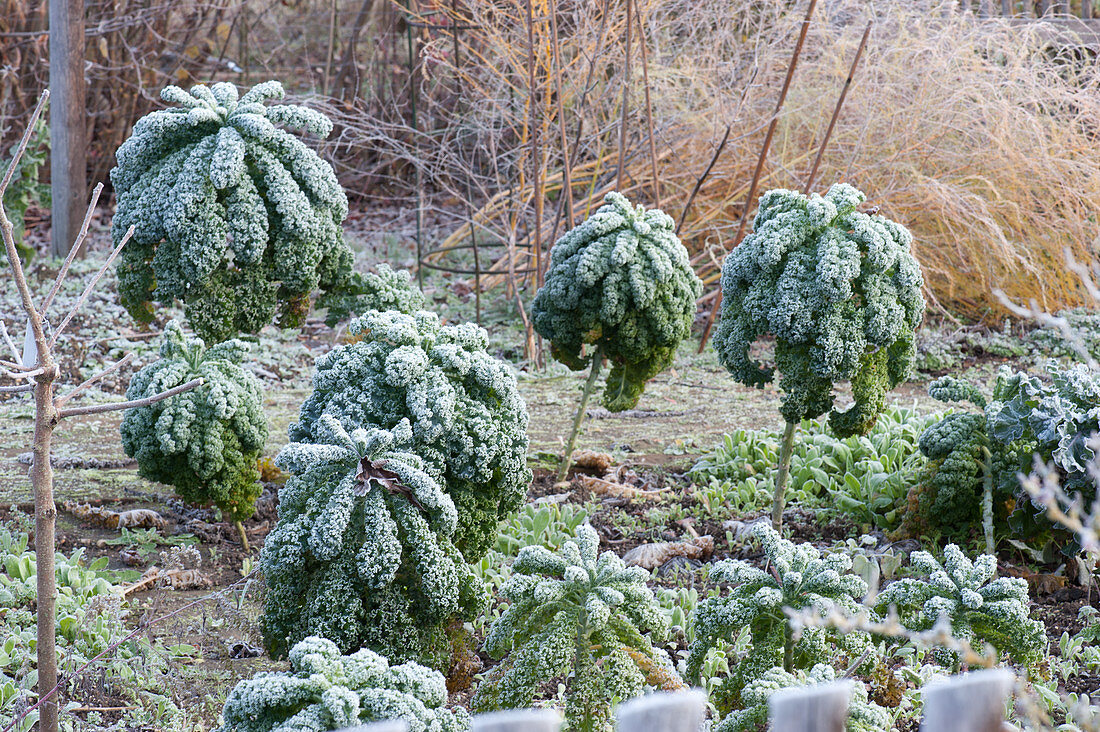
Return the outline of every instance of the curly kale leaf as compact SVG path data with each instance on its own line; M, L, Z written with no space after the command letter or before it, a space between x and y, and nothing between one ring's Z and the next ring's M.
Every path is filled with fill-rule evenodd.
M502 661L481 685L472 703L476 710L529 707L538 689L556 678L567 678L565 714L567 729L610 730L612 704L641 694L646 685L668 688L684 687L665 652L653 646L651 640L664 640L668 625L651 590L645 585L649 573L639 567L627 567L612 551L598 555L598 535L587 523L579 529L576 540L566 542L558 555L541 546L523 547L513 565L514 572L500 592L511 604L491 628L485 642L487 652Z
M393 658L431 658L436 665L447 659L445 624L456 618L471 620L481 608L483 590L453 542L458 521L455 503L427 471L423 458L407 450L413 441L413 428L403 419L391 430L373 428L348 431L331 415L322 415L315 426L316 443L291 443L281 451L276 464L293 475L280 491L279 522L266 540L260 559L268 587L262 626L267 647L277 657L307 635L321 635L347 650L368 646Z
M352 256L343 239L341 224L347 214L347 199L330 165L295 136L277 126L296 128L323 137L333 129L330 121L320 113L296 105L265 106L264 101L283 97L283 86L273 81L259 84L239 99L237 88L229 82L192 86L190 93L171 85L162 91L162 99L179 107L151 112L136 123L131 137L119 147L111 177L119 201L111 232L117 244L132 225L135 233L121 254L119 285L123 303L135 318L146 323L152 316L151 301L183 300L195 332L211 342L242 332L253 332L271 321L281 307L281 323L294 326L313 289L340 290L350 278Z
M459 516L455 544L467 559L475 562L492 546L499 520L514 511L523 501L532 475L526 466L528 414L510 367L487 353L487 333L472 323L442 327L437 316L423 311L413 314L372 311L351 323L348 332L358 340L338 347L318 359L313 381L314 391L301 407L299 421L289 428L292 441L316 441L319 417L328 413L350 430L360 427L390 429L406 418L414 432L409 450L424 459L427 470L453 500Z
M846 412L831 411L830 422L841 437L867 432L884 404L884 394L906 378L915 356L913 332L923 317L922 274L909 249L913 237L904 227L881 216L856 211L866 197L848 184L835 184L824 197L780 189L767 192L761 199L752 234L727 256L722 272L723 311L714 341L721 362L737 381L755 387L772 382L774 371L755 362L748 352L755 341L768 334L775 337L775 369L781 374L782 416L792 424L833 410L835 381L851 379L856 403Z
M912 566L924 578L907 578L890 583L876 598L876 608L884 612L891 607L895 607L904 626L916 630L928 630L943 616L950 621L953 637L973 644L988 642L1000 653L1010 655L1016 663L1027 664L1037 663L1045 657L1047 643L1045 627L1041 621L1030 619L1027 582L1019 578L996 578L997 562L995 556L986 554L971 562L955 544L945 546L942 566L929 552L915 551L910 556ZM952 665L958 662L957 653L947 650L938 655Z
M392 666L385 657L365 648L343 657L335 643L322 637L312 636L297 642L289 652L290 672L261 672L236 684L226 699L219 732L323 732L384 720L403 720L411 732L465 732L469 727L469 715L460 707L453 711L446 708L447 695L446 682L441 673L412 662Z
M660 210L635 207L621 194L613 192L606 195L604 203L592 216L560 238L553 248L544 286L538 291L530 309L535 330L550 341L554 357L574 370L582 368L590 361L581 354L586 345L610 361L611 367L603 397L603 405L613 412L635 407L647 381L672 364L676 347L689 335L702 285L689 264L687 252L675 234L673 220Z
M377 265L377 271L364 274L357 272L351 273L346 287L336 292L327 292L317 299L317 308L328 308L325 321L330 327L349 317L372 310L383 311L394 311L410 315L426 308L426 297L411 281L411 274L406 270L394 270L384 263Z
M201 503L210 501L236 521L251 516L261 489L257 462L267 437L267 425L262 411L263 395L258 379L241 365L250 345L233 339L206 350L202 339L189 339L175 320L165 327L159 360L145 367L133 376L126 395L129 400L149 397L197 378L205 379L202 386L150 405L126 410L120 429L124 451L137 460L141 476L174 486L184 500Z
M808 668L836 657L838 651L853 659L859 657L870 645L870 636L857 632L842 635L826 629L804 628L798 640L794 639L784 608L825 610L835 606L852 615L857 614L868 588L865 582L851 571L851 558L843 554L823 554L809 543L796 545L784 539L769 525L758 525L752 533L762 543L770 573L739 560L717 562L711 569L711 578L730 585L727 595L701 600L695 611L696 640L691 644L687 664L687 678L697 680L708 652L721 640L732 644L745 627L751 634L750 650L718 690L723 711L744 708L743 690L747 684L770 669L790 661L789 671Z

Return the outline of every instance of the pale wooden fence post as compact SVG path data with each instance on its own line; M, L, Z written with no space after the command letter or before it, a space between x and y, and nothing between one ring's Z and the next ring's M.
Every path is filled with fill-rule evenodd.
M561 726L562 720L560 713L552 709L523 709L519 710L508 710L477 715L472 719L471 732L558 732Z
M831 683L779 690L769 698L769 717L771 721L771 732L844 732L853 685L852 681L839 681Z
M699 689L686 691L657 692L625 702L616 709L616 727L619 732L698 732L702 724L706 709L707 695Z
M941 684L933 684L922 689L924 716L920 729L924 732L1002 732L1005 701L1013 685L1014 675L1006 669L988 669L956 676Z

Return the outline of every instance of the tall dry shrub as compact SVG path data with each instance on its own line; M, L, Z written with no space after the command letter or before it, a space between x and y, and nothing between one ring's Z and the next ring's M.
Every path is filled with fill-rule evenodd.
M954 3L922 0L875 4L875 27L814 188L844 179L860 186L884 214L907 225L916 237L915 253L925 267L930 302L958 315L997 319L1006 313L989 291L997 285L1014 297L1035 297L1049 310L1080 303L1083 292L1063 265L1066 246L1082 260L1097 248L1100 206L1100 67L1064 44L1049 44L1042 25L1018 26L952 11ZM469 204L476 235L495 242L529 242L535 216L533 170L540 170L547 197L540 236L545 251L552 234L570 226L559 214L564 156L583 125L572 169L577 220L615 186L625 62L623 2L568 0L554 4L560 41L555 65L547 0L533 0L535 89L529 89L525 0L465 3L424 17L435 23L462 23L457 64L450 33L421 31L417 44L420 132L390 120L384 125L358 118L347 133L422 176L428 189ZM745 196L805 5L755 0L703 3L692 0L636 0L642 33L633 27L624 189L639 200L661 196L661 206L678 219L724 137L717 160L700 185L680 232L705 280L712 284L745 209ZM871 9L861 0L821 1L759 186L801 189ZM657 163L655 176L649 155L644 87L649 82ZM501 248L486 267L502 276L509 264ZM467 221L444 244L466 243L471 229ZM532 252L518 247L513 262L529 265ZM542 145L533 165L531 136L537 130ZM641 73L641 39L647 49L648 74ZM555 69L561 72L560 117ZM568 144L561 146L559 123L564 123Z

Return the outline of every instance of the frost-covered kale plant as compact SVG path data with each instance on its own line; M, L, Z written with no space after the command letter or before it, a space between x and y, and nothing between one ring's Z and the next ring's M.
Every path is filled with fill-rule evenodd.
M301 407L299 421L289 428L292 442L317 442L319 418L328 413L347 429L368 428L392 429L405 418L412 426L412 441L405 449L423 458L426 471L438 482L454 503L457 511L456 545L470 563L479 559L493 544L499 520L510 514L522 503L532 476L526 465L528 414L510 367L487 353L487 332L471 323L443 327L436 315L422 311L412 314L372 311L350 323L348 330L354 342L339 346L318 359L313 380L314 391Z
M544 286L537 292L531 307L534 329L550 342L553 356L571 369L591 368L558 479L564 478L587 400L594 388L604 359L611 365L601 402L610 411L622 411L636 406L647 381L671 365L678 345L689 335L702 285L691 267L686 250L676 235L673 219L661 211L632 205L621 193L611 192L605 197L603 205L583 223L566 233L553 247Z
M202 377L204 385L153 404L126 410L120 428L124 452L137 460L139 472L145 478L172 485L185 501L200 503L212 502L230 519L238 523L252 515L261 490L258 461L268 434L263 411L263 394L258 378L242 365L251 345L234 339L206 348L201 338L189 338L176 320L166 325L159 359L134 374L125 395L130 400L145 398ZM248 543L241 528L242 542Z
M917 485L910 490L904 532L913 535L921 535L930 529L966 533L980 522L984 529L987 553L993 551L995 517L1003 522L1008 512L1005 506L1019 491L1018 473L1030 468L1035 442L1025 439L1002 441L990 438L987 409L991 405L976 386L946 375L933 382L928 389L930 395L945 403L970 405L980 411L962 411L948 414L921 433L918 443L921 453L929 460ZM1009 381L1002 376L993 388L993 404L1004 396Z
M472 704L478 710L529 707L538 689L558 678L566 681L565 714L567 729L589 732L611 730L611 708L617 702L642 694L646 686L671 689L683 686L666 653L652 644L667 634L667 622L651 590L645 585L650 573L638 567L628 567L611 551L598 555L598 535L587 523L578 530L576 540L566 542L558 555L541 546L523 547L513 565L513 574L500 591L509 606L488 632L485 649L502 663L491 670L478 689Z
M988 550L995 521L1007 520L1017 535L1034 537L1053 530L1043 507L1033 503L1020 487L1018 476L1031 470L1036 457L1054 466L1069 494L1080 493L1084 506L1095 500L1095 486L1087 467L1097 457L1090 439L1100 428L1100 375L1081 363L1065 368L1052 362L1045 365L1049 380L1002 366L988 400L971 384L946 376L929 387L929 394L945 402L968 402L982 411L950 414L921 434L920 449L931 460L924 478L910 496L911 515L919 521L909 528L915 533L930 527L962 532L977 523L980 496ZM1078 546L1068 533L1057 538L1071 554Z
M914 359L914 330L923 318L922 272L909 250L913 238L906 228L884 217L858 211L866 196L848 184L835 184L824 197L780 189L769 191L761 198L752 233L726 257L722 272L723 309L714 344L723 365L742 384L759 387L771 382L775 371L780 372L781 413L786 421L773 509L773 525L780 527L791 449L797 424L829 412L830 427L841 437L867 433L884 407L886 393L906 378ZM756 340L769 335L775 339L774 367L763 368L749 353ZM850 379L855 403L843 413L834 409L834 383Z
M277 465L292 475L279 493L279 521L266 540L260 560L268 589L261 625L268 650L278 658L306 636L323 636L345 652L366 646L396 660L425 659L437 667L446 662L450 651L444 627L450 620L472 620L483 606L483 590L453 542L458 522L455 505L417 455L408 451L413 439L411 424L403 418L392 430L373 428L348 431L331 415L322 415L315 425L315 443L291 443L278 454Z
M970 643L979 652L981 642L989 643L1002 655L1006 654L1019 664L1032 664L1044 659L1047 644L1045 626L1041 621L1030 619L1027 581L1020 578L996 577L997 561L995 555L985 554L971 562L955 544L947 544L942 565L929 552L917 551L910 554L911 567L924 578L906 578L891 583L876 598L876 608L883 612L896 607L901 623L910 630L929 630L944 615L950 622L953 637ZM960 661L958 653L951 649L937 648L933 657L942 665L957 670Z
M773 667L748 683L741 692L742 708L725 716L720 723L713 727L713 732L754 732L765 727L768 720L770 698L777 690L836 682L836 669L821 662L807 672L790 673L779 667ZM881 732L892 728L893 724L889 711L869 700L866 686L861 683L852 684L853 692L848 708L848 718L845 726L846 732Z
M365 313L371 310L399 312L409 314L425 309L426 299L420 289L411 283L411 273L406 270L393 270L387 263L378 263L376 272L353 272L343 289L323 294L317 301L317 306L327 308L325 323L332 326L348 317Z
M390 665L387 659L368 649L361 649L343 657L335 643L320 637L308 637L297 643L289 652L290 672L262 672L237 684L229 694L223 710L223 723L218 732L323 732L384 720L402 720L407 723L409 732L465 732L469 727L469 715L460 707L453 711L446 708L447 692L445 679L441 673L414 663Z
M258 84L242 96L231 82L192 86L190 93L174 86L165 87L160 96L178 107L155 111L140 119L116 154L117 166L110 172L118 200L112 231L117 244L131 225L136 231L120 256L119 286L123 304L140 323L153 318L152 301L182 300L191 327L208 342L218 342L242 332L256 332L279 314L282 324L293 327L309 309L309 294L319 287L324 291L339 290L351 276L352 254L344 242L341 225L348 212L347 200L331 166L284 126L325 138L333 124L321 113L296 105L265 106L265 102L285 95L279 81Z
M843 635L826 628L806 628L796 637L784 609L838 609L854 617L868 588L864 580L851 572L851 557L839 553L823 555L809 543L796 545L784 539L770 526L761 524L754 528L753 534L762 544L768 569L760 569L738 559L715 563L710 570L710 579L730 585L727 594L702 600L694 612L695 636L687 661L687 677L690 682L698 679L709 651L720 642L732 644L746 627L750 635L750 650L718 688L718 709L724 712L747 708L742 692L750 682L777 665L789 673L843 657L854 660L870 647L870 636L857 631Z

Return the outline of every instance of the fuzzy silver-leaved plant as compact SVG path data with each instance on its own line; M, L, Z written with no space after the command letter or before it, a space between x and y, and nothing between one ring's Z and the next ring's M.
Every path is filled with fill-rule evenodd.
M271 322L281 305L280 321L294 326L308 310L310 293L317 288L338 291L351 275L352 255L344 241L341 226L348 210L347 200L331 166L295 136L280 127L298 129L325 138L333 126L323 114L298 105L265 106L265 102L285 95L279 81L258 84L240 98L232 82L193 86L189 92L174 86L165 87L160 96L178 107L151 112L136 123L131 137L119 147L111 177L118 200L112 231L116 244L132 225L135 233L122 252L118 282L123 304L138 321L149 322L153 316L151 301L183 300L191 327L208 341L217 342L241 332L254 332Z
M261 489L257 462L267 438L267 426L263 411L263 393L258 379L242 365L251 345L234 339L207 349L201 339L188 337L176 320L166 325L159 359L134 375L125 395L131 400L152 396L197 378L205 380L201 386L150 405L127 409L119 428L125 453L137 460L139 473L146 478L174 486L183 499L197 503L212 502L236 522L251 516Z
M534 329L550 341L554 357L576 371L585 367L592 360L581 353L586 345L597 358L606 357L612 365L603 396L603 405L613 412L635 407L647 381L671 365L677 347L690 333L702 285L690 265L688 253L676 235L673 219L661 211L632 205L621 193L613 192L606 195L604 203L593 215L559 239L552 249L545 284L537 293L531 307Z
M641 694L647 685L663 688L679 688L683 686L666 653L652 644L667 634L667 622L651 590L645 585L650 573L639 567L628 567L611 551L598 555L598 535L587 523L578 530L576 540L566 542L558 555L541 546L523 547L513 565L513 573L500 592L510 605L492 627L486 639L487 652L504 660L485 677L472 703L477 710L529 707L539 688L556 679L566 680L565 715L568 730L610 730L612 704Z
M817 417L833 409L835 381L851 379L855 404L844 412L830 412L830 424L839 436L867 433L884 405L884 394L906 378L914 358L914 331L924 315L921 269L909 251L913 236L904 227L884 217L857 211L866 196L848 184L835 184L824 197L780 189L767 192L761 198L752 233L725 258L722 274L723 310L714 343L723 365L738 381L751 386L764 386L779 370L783 417L790 423ZM763 368L750 357L751 345L767 334L775 337L775 368Z
M741 694L743 708L729 714L713 727L713 732L753 732L764 727L768 720L770 698L777 690L831 683L836 681L836 670L823 662L812 667L808 673L802 672L789 673L781 667L773 667L746 685ZM845 727L846 732L885 732L893 727L893 721L887 710L869 700L866 686L861 683L853 683L853 691L848 708L848 716Z
M970 643L980 653L980 643L990 643L1000 654L1008 654L1016 663L1029 664L1040 661L1045 655L1047 644L1045 627L1042 621L1030 619L1027 581L1021 578L997 577L997 561L994 555L982 554L972 563L955 544L948 544L944 551L944 563L939 563L929 552L917 551L910 554L911 567L925 577L897 580L886 587L876 598L876 608L882 611L895 607L900 621L908 629L923 630L931 629L943 615L950 620L953 637ZM954 650L936 649L935 659L943 665L956 668L960 659Z
M408 451L414 432L405 418L392 429L371 428L348 431L331 415L322 415L314 426L314 443L289 443L278 455L277 465L293 475L279 492L279 522L266 539L260 561L268 588L261 625L267 647L273 656L281 656L305 636L324 636L346 651L367 646L393 659L426 659L439 667L450 657L444 626L454 619L472 620L484 604L484 591L453 542L458 520L454 503L428 471L422 458Z
M785 609L801 610L838 608L851 615L857 614L868 588L865 582L851 571L851 558L843 553L823 554L809 543L795 544L782 538L771 526L760 524L754 528L753 535L762 543L768 570L759 569L741 560L728 560L716 563L710 570L710 579L730 584L726 595L701 600L694 613L696 639L691 645L687 665L687 679L697 680L708 652L721 641L732 644L746 627L750 631L751 648L720 686L717 695L719 710L724 712L745 708L742 693L747 684L777 665L789 672L837 659L855 660L871 645L870 636L856 631L843 635L824 628L806 628L796 638Z
M472 323L442 326L437 315L422 311L414 314L372 311L348 325L353 342L335 348L318 359L313 380L314 391L301 407L299 421L290 427L290 440L302 442L316 441L319 418L327 413L350 430L360 427L390 429L406 418L412 426L412 440L407 449L424 459L425 470L438 481L457 508L456 545L469 562L478 560L494 543L498 522L521 505L532 476L526 465L528 413L510 366L488 354L487 332Z
M308 636L289 650L290 672L262 672L237 684L229 694L223 710L223 723L218 732L324 732L384 720L403 720L410 732L465 732L469 727L469 715L460 707L453 711L446 708L447 696L446 681L441 673L415 663L392 665L385 658L367 648L342 656L334 643L324 638Z

